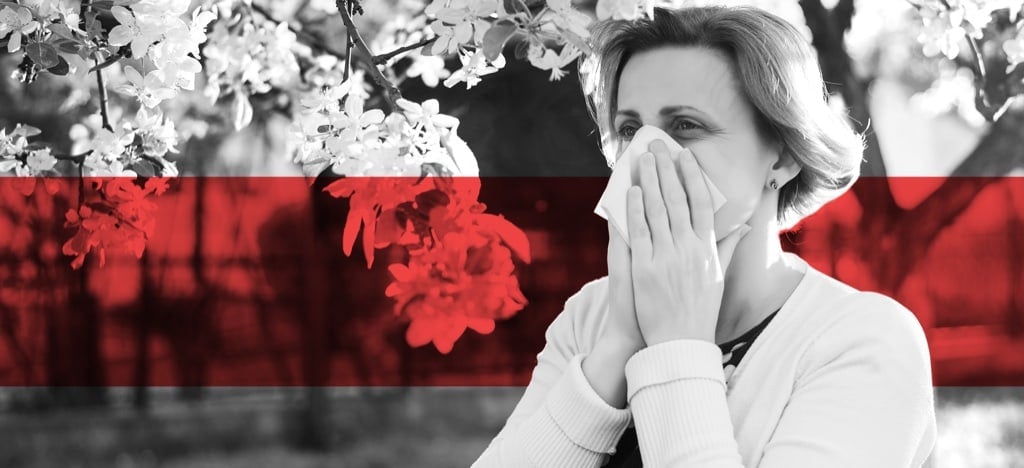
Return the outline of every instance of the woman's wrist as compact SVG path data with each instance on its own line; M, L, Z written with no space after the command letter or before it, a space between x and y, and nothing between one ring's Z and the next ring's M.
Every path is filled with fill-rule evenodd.
M624 368L627 360L643 347L643 343L637 343L633 340L613 334L606 334L596 342L594 348L583 360L581 364L584 376L590 384L592 389L610 406L621 409L626 406L626 385Z

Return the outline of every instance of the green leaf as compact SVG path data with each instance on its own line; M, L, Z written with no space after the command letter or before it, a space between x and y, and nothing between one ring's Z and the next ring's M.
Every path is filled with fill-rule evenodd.
M485 57L488 61L492 61L496 60L504 48L507 42L517 31L515 24L505 21L499 21L492 26L485 34L483 40L483 49Z
M153 177L157 175L159 169L155 167L153 163L143 160L138 160L129 166L129 168L136 172L139 176L146 177Z
M515 44L514 49L515 57L520 60L524 60L527 59L529 50L529 41L520 41Z
M247 95L239 92L234 93L233 110L234 117L233 122L234 129L237 131L249 125L251 122L253 114L253 109Z
M52 74L56 75L61 76L67 75L70 71L69 63L62 57L58 56L58 65L49 68L48 71Z
M42 68L47 69L59 65L60 59L56 48L49 44L40 42L34 42L29 44L25 47L26 53L33 62Z
M529 14L529 10L525 4L524 0L503 0L503 7L504 11L510 14L523 13Z
M111 10L114 5L114 2L110 0L99 0L90 2L90 6L94 9L99 10L107 10L107 11Z
M591 48L587 41L582 38L576 34L570 31L566 30L561 31L567 40L579 49L581 50L584 55L590 55L592 52Z
M56 35L62 38L70 40L74 40L75 39L72 32L68 26L64 24L60 23L52 23L49 27L50 31Z
M59 39L53 42L61 52L72 54L77 54L82 46L78 41Z

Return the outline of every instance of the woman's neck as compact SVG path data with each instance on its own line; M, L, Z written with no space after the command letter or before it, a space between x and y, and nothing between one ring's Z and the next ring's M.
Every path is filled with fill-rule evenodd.
M723 297L716 329L716 343L723 343L740 335L753 327L784 304L796 288L805 273L803 265L794 264L783 255L777 227L772 223L758 223L738 244L726 273Z

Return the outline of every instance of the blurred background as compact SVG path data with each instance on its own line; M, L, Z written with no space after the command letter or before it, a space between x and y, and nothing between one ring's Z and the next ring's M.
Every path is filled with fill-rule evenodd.
M310 184L293 162L286 140L290 121L279 110L287 96L272 92L252 96L253 123L236 132L221 107L185 97L169 103L179 130L191 136L172 157L182 174L157 201L157 228L141 258L111 253L102 267L91 261L74 271L60 251L68 235L62 215L74 201L77 182L71 178L25 198L7 177L0 182L0 466L157 467L317 467L468 466L482 452L519 399L544 341L544 331L572 293L605 273L606 224L592 212L609 173L584 103L574 64L560 81L507 52L507 65L472 88L440 86L430 79L417 53L402 59L394 66L403 96L417 102L436 97L443 113L460 118L459 134L477 156L482 180L480 201L527 232L533 262L515 266L528 306L485 336L469 330L444 356L430 346L412 348L385 292L388 264L402 259L399 249L381 250L371 269L358 248L348 257L339 248L349 202L323 194L324 177ZM859 0L839 43L816 42L836 108L847 108L868 137L868 157L885 169L784 236L785 245L823 271L860 288L890 293L914 312L926 330L932 355L940 436L931 467L1024 467L1024 192L1024 111L1018 103L993 124L976 110L970 67L921 53L919 18L907 2ZM58 146L70 147L77 126L96 110L87 83L45 76L30 85L11 78L19 63L0 54L0 129L22 122L38 127ZM327 2L272 2L265 7L344 50L344 28ZM810 39L842 27L806 17L837 2L779 0L760 3L799 25ZM411 2L366 2L358 25L371 38ZM857 85L834 78L837 49ZM448 71L460 68L455 57L444 64ZM594 1L576 4L592 15ZM109 68L110 81L119 79L117 66Z

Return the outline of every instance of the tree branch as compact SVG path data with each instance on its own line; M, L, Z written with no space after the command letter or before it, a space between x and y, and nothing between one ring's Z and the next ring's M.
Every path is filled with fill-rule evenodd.
M384 64L392 58L402 53L426 46L436 41L438 37L434 37L429 39L425 39L415 44L405 46L384 54L378 55L373 57L373 63L376 65Z
M902 280L926 253L937 237L948 227L972 204L983 189L1002 180L1003 176L1015 169L1024 167L1024 111L1012 111L994 123L968 156L938 188L921 203L904 214L896 225L900 232L896 233L896 244L909 248L909 252L904 252L900 262L890 262L887 267L893 269L892 276L901 280L894 284L894 290L900 287Z
M871 116L867 93L866 85L854 75L851 59L845 48L844 37L845 30L852 21L854 10L854 2L847 0L841 0L834 10L828 11L819 0L800 0L799 4L804 14L806 22L812 33L812 43L817 51L823 77L830 92L840 92L849 111L849 116L856 130L865 136L866 145L861 174L866 177L885 177L887 173L877 136L870 128ZM895 212L898 208L889 189L880 190L876 187L868 188L863 184L854 184L853 191L863 206L873 206L885 213Z
M321 38L289 23L289 22L277 19L264 7L255 3L250 3L252 10L259 14L269 21L279 24L286 24L291 31L307 45L344 61L348 54L342 52L334 49L326 44Z
M341 14L346 27L346 32L353 42L356 49L367 58L368 70L370 76L378 86L384 90L384 97L392 108L397 108L397 100L402 98L401 94L398 88L385 77L377 66L373 62L373 55L360 35L347 8L348 0L336 0L338 9Z
M100 64L99 55L97 54L94 58L95 63L97 64L95 72L96 76L99 95L100 112L101 114L103 128L109 131L113 131L109 116L109 108L107 92L104 81L101 68L98 68Z

